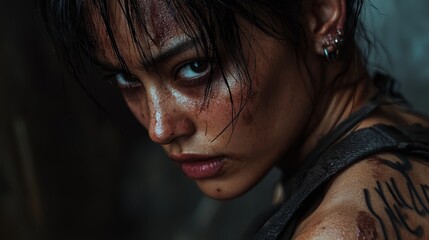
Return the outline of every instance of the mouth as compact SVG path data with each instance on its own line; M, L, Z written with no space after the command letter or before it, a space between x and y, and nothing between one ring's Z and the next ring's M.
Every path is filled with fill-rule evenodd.
M195 154L174 154L170 155L170 159L178 163L186 176L192 179L200 179L198 180L214 177L220 173L223 167L225 160L225 156L214 156Z

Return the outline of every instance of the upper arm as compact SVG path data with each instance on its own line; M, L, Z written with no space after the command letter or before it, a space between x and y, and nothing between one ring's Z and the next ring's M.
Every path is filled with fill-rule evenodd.
M307 214L303 219L296 230L294 239L407 239L429 239L429 191L428 166L418 161L411 161L407 157L403 159L390 155L380 155L380 156L362 161L341 173L330 183L320 204L313 212Z
M379 233L386 238L399 239L429 239L429 180L427 177L429 168L427 164L413 157L405 155L397 154L397 155L384 158L380 160L382 164L379 168L379 172L383 170L384 176L381 178L374 177L371 183L363 188L364 203L366 208L376 220L381 232Z
M361 239L376 240L379 235L379 230L375 220L368 212L360 211L356 212L347 210L341 210L337 211L334 211L323 216L317 217L312 221L307 223L305 226L295 233L293 239L300 240L320 240L329 239L348 240Z

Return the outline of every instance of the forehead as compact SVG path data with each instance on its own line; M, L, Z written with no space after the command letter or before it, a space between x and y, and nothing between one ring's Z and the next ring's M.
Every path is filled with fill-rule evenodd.
M173 11L169 7L165 1L159 0L140 0L139 3L139 9L141 10L142 16L147 24L147 27L150 32L152 38L155 42L155 44L160 45L164 41L172 37L177 33L178 27L174 17Z
M107 1L106 6L94 4L87 5L90 37L93 40L95 48L95 56L109 62L115 61L117 57L112 46L112 38L120 53L125 59L129 59L140 49L150 55L160 50L166 42L182 34L180 27L174 17L174 13L165 1L157 0L139 0L132 4L128 1ZM111 31L111 36L108 35Z

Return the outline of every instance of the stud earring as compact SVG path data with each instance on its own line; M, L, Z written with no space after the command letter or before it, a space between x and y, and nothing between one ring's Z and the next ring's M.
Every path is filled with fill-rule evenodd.
M335 36L333 36L330 34L322 40L323 52L325 59L328 63L332 63L336 61L340 53L340 49L343 45L344 41L343 33L341 29L337 29Z

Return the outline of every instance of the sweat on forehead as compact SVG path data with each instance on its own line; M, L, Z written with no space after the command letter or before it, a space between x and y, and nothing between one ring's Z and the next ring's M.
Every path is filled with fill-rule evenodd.
M154 0L141 0L139 5L142 12L142 15L146 22L150 32L152 38L156 45L160 45L164 41L168 39L172 38L177 31L177 24L173 16L172 12L167 5L166 1Z
M133 48L136 43L145 49L155 47L160 48L167 41L178 35L181 32L178 24L175 20L172 12L164 1L150 0L139 0L134 4L129 0L127 4L123 1L108 1L104 3L91 2L86 5L88 25L88 31L90 36L93 40L98 52L97 55L101 54L105 55L107 52L111 52L112 38L114 39L114 44L118 45L120 52L126 55L127 49L121 49L122 44L126 48Z

